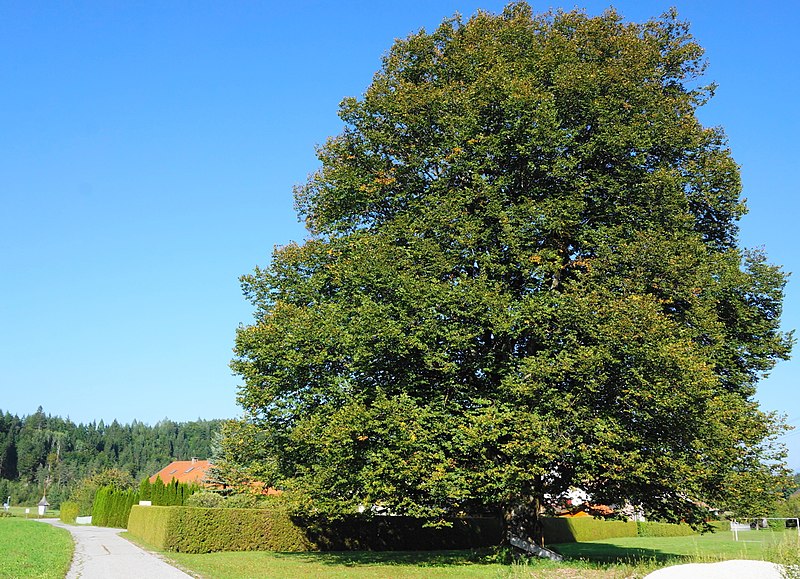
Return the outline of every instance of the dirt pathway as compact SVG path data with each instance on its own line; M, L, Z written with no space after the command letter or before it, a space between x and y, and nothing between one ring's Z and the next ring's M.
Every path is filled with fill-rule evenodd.
M55 519L39 519L39 521L67 529L72 535L75 541L75 552L71 566L66 579L167 579L192 578L190 576L130 542L117 535L125 529L118 529L90 526L81 526L67 525Z

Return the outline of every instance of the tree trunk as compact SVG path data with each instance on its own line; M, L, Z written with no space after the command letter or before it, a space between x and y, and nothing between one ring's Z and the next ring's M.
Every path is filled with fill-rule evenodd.
M544 546L543 526L541 521L542 507L541 499L537 497L526 497L517 502L507 506L504 510L503 516L504 528L504 543L508 545L512 536L522 539L540 546Z

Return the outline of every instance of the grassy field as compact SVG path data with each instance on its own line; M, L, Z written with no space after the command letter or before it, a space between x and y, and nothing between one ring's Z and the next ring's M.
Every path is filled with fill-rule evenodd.
M0 578L7 579L31 578L40 579L63 579L69 567L74 548L73 541L68 531L45 524L14 517L0 517Z
M788 547L799 548L800 544L796 530L778 531L760 530L740 532L738 542L734 541L732 533L727 531L682 537L643 537L621 538L592 542L559 544L551 547L571 559L583 559L596 562L653 561L662 565L679 562L689 559L695 562L734 559L754 559L773 560Z
M37 505L27 507L21 506L14 506L10 507L9 512L14 517L34 519L39 518ZM61 511L48 509L43 518L58 518ZM29 513L25 513L26 507L29 511ZM0 513L3 513L2 508L0 508Z
M483 551L384 552L327 552L285 553L263 552L226 552L202 554L190 554L170 552L159 552L161 556L196 577L219 579L244 579L259 576L281 579L297 578L334 579L407 579L438 578L545 579L637 579L658 567L650 560L642 564L620 563L598 563L580 560L559 563L537 559L509 564L497 562L498 554ZM155 550L124 531L121 536L149 550Z
M649 538L622 538L595 542L562 544L554 546L569 559L562 563L539 560L510 564L497 563L493 555L485 552L452 551L440 552L359 552L309 553L234 552L205 554L161 553L164 557L196 576L217 579L242 579L255 576L277 578L309 578L352 579L477 578L631 579L642 577L658 567L687 562L704 562L741 558L770 560L780 562L796 562L800 542L796 531L765 531L741 532L739 542L735 542L729 532L683 537ZM133 540L126 532L122 535Z
M259 576L277 579L303 578L349 579L439 579L452 578L497 579L501 578L618 579L640 577L656 567L654 565L602 564L580 561L561 563L540 560L511 564L494 563L488 558L464 551L447 552L357 552L309 553L273 553L265 552L215 553L196 555L169 553L162 554L176 565L199 577L219 579L241 579Z

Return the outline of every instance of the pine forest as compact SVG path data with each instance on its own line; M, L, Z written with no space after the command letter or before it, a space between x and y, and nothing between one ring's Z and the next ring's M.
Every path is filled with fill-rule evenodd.
M0 411L0 496L5 501L10 495L12 504L33 504L46 492L48 501L55 507L68 498L73 489L84 479L108 469L117 469L129 474L135 482L156 473L172 460L187 460L192 457L209 458L213 435L219 428L221 420L201 420L185 422L175 422L165 418L152 426L135 420L130 424L120 424L115 420L107 425L103 421L77 424L67 418L47 415L40 406L34 414L21 417Z

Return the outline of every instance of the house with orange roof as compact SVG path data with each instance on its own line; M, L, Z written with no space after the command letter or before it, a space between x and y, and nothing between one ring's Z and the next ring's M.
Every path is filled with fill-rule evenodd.
M149 478L150 483L154 483L156 478L160 478L163 483L170 483L173 479L180 483L194 484L203 486L206 476L212 465L209 460L201 460L193 457L190 461L174 461Z
M193 457L190 461L174 461L149 478L151 485L159 476L161 481L166 484L174 480L180 483L194 484L208 489L217 490L228 489L227 485L207 481L207 475L213 466L209 460L201 460ZM245 482L242 486L254 494L269 495L279 495L283 491L269 487L258 481Z

